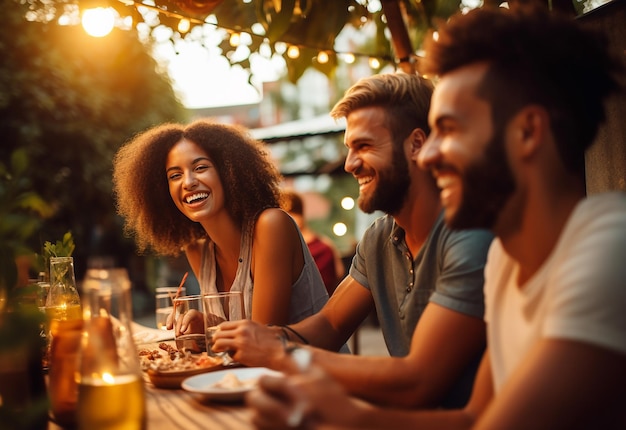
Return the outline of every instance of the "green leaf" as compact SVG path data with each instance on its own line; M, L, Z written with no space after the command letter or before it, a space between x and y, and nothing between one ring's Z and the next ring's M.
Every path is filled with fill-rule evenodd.
M299 57L295 59L289 58L286 53L282 54L287 66L287 77L289 81L295 84L298 80L304 73L308 67L312 65L313 58L317 55L318 51L314 49L305 48L301 48Z
M16 198L15 202L16 206L27 210L31 210L35 212L44 219L52 215L54 211L51 205L46 202L34 191L33 191L23 193Z
M63 236L62 240L57 240L55 244L47 240L44 244L44 256L47 262L50 257L67 257L71 256L75 248L73 237L70 231L68 231Z
M309 48L315 48L319 50L330 50L334 49L334 43L337 36L345 26L349 15L348 6L350 2L346 0L318 0L306 17L300 17L292 21L288 29L283 36L281 40L288 43L299 45L303 45Z
M295 3L295 0L282 0L280 11L276 11L274 3L265 1L260 2L259 14L260 22L264 22L266 27L266 32L265 36L273 43L281 39L290 26L292 21Z

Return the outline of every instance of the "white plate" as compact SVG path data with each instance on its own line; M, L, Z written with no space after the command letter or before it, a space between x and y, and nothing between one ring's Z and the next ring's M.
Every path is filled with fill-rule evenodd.
M253 367L251 368L237 368L229 369L202 374L186 378L181 385L184 390L201 395L206 399L228 401L237 401L243 399L245 393L252 389L259 377L263 375L281 375L283 373L263 367ZM233 374L240 382L247 382L245 386L233 388L225 388L215 387L215 384L223 380L228 374Z
M136 344L155 343L174 339L174 330L162 330L154 328L147 327L134 322L133 322L132 326L133 338Z

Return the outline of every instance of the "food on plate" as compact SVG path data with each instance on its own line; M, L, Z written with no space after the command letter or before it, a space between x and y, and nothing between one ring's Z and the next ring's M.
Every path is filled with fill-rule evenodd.
M238 378L235 374L231 372L227 372L222 379L212 384L211 388L225 389L229 389L252 388L257 382L259 378L252 378L243 380Z
M222 364L222 358L207 356L206 353L198 354L193 354L188 351L180 351L166 343L159 343L159 349L143 349L139 351L139 356L142 370L147 371L149 370L161 372L175 372L213 367Z

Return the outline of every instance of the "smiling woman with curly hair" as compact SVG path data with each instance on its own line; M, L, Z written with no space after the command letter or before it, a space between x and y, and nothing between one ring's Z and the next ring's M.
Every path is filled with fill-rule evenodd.
M162 124L137 135L119 150L114 160L113 179L118 211L125 219L125 231L134 236L141 252L150 249L162 255L176 255L184 251L193 270L199 280L202 293L218 291L243 291L247 315L260 323L282 324L293 323L318 311L328 299L323 282L299 230L289 215L280 209L280 175L268 156L266 149L242 128L201 120L188 125ZM189 329L185 320L181 331Z

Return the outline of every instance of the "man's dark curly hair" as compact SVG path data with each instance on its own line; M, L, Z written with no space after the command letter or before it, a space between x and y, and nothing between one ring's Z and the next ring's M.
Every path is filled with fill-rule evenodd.
M134 235L140 252L150 248L163 255L178 255L183 247L208 235L200 224L192 221L179 211L171 198L165 169L167 156L172 148L183 139L191 141L203 149L215 165L224 189L226 210L241 227L254 220L261 210L270 207L279 207L281 176L269 157L266 149L261 142L255 140L241 127L200 120L185 126L178 124L163 124L141 133L121 147L114 159L113 181L118 213L125 218L125 233Z
M459 68L478 62L486 62L490 66L477 93L494 107L492 114L495 126L503 126L523 105L536 104L544 106L549 113L559 152L566 167L573 173L584 172L584 152L592 143L599 127L605 118L604 101L619 85L616 79L622 67L615 57L608 52L606 38L572 18L558 15L543 8L518 8L514 11L506 9L485 7L454 16L438 31L437 36L425 41L426 56L421 64L421 72L441 76Z

